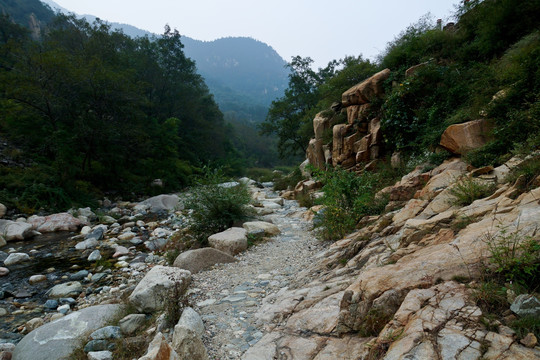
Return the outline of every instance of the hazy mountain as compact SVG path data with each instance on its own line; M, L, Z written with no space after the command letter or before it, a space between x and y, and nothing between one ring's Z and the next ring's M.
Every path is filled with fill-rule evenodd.
M246 37L235 37L223 38L212 41L202 41L183 36L182 41L185 46L185 54L196 62L198 71L205 79L207 84L224 113L232 113L236 118L253 122L260 122L264 119L268 107L273 100L283 95L288 83L288 71L285 67L286 63L274 49L265 43ZM126 34L134 37L139 36L154 35L149 32L128 24L110 23L113 29L120 29ZM41 0L46 4L58 11L69 13L67 9L63 8L51 0ZM92 15L81 15L91 23L97 18Z

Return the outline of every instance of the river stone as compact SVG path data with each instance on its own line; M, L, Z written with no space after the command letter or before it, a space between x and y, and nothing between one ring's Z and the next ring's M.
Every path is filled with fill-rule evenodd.
M245 229L236 227L233 227L222 232L212 235L207 239L211 247L229 254L233 256L247 249L247 239L246 235L247 233Z
M61 231L76 231L82 225L80 220L74 217L68 213L59 213L43 217L39 216L33 216L28 219L28 223L30 223L38 232L45 233Z
M522 294L517 297L511 305L510 308L512 311L521 317L526 316L532 316L540 319L540 300L534 296L530 294Z
M186 307L183 311L181 316L176 326L181 326L191 330L195 332L198 336L202 336L204 333L204 325L200 316L194 309L190 307Z
M58 306L58 301L53 299L50 299L45 302L44 307L46 309L53 310L57 308Z
M9 266L13 265L30 260L30 256L28 254L22 253L11 253L4 262L4 265Z
M192 330L179 325L175 326L172 342L172 346L173 348L179 356L179 359L184 360L207 360L208 356L207 351L200 337L196 332Z
M132 335L145 324L146 320L146 314L130 314L120 320L118 324L120 328L122 333L128 335Z
M83 290L81 283L76 281L72 281L67 283L59 284L50 289L47 293L49 298L63 298L67 297L78 296Z
M72 359L71 353L77 349L90 333L104 326L115 317L123 310L123 306L116 304L92 306L70 314L62 318L44 325L33 331L24 337L16 347L13 353L13 360L67 360Z
M0 233L7 242L21 240L32 237L36 234L31 224L25 222L19 221L4 220L0 219Z
M138 284L129 297L129 301L140 311L146 313L150 313L163 308L169 298L182 296L185 292L191 280L191 275L189 271L184 270L172 267L168 267L156 265L145 276Z
M94 250L88 257L88 261L97 261L101 259L102 258L101 254L99 250Z
M44 321L42 318L38 317L36 318L34 318L26 322L25 326L28 332L29 332L39 327L44 325Z
M66 315L71 309L70 305L66 304L58 307L57 310L58 312L64 315Z
M122 337L120 331L120 327L116 326L106 326L95 331L90 335L90 339L93 340L98 340L117 339Z
M29 278L29 282L32 286L33 285L40 283L45 282L47 281L47 277L44 275L34 275Z
M0 203L0 217L1 219L5 215L7 211L7 207L3 204Z
M121 256L128 255L129 254L129 250L125 247L121 246L117 246L115 249L115 253L113 254L113 258L116 258Z
M90 271L85 270L81 270L77 272L77 273L69 275L69 279L73 281L83 280L84 279L88 276L89 272Z
M6 276L10 273L9 269L4 267L0 267L0 276Z
M226 253L213 248L200 248L202 249L189 250L182 253L175 259L173 266L190 271L193 274L209 268L214 265L220 263L231 263L237 261L234 257Z
M113 359L112 354L110 351L96 351L94 352L90 352L86 355L88 355L88 360L111 360Z
M91 239L99 240L103 239L105 230L103 227L99 226L100 227L97 227L86 235L85 238L86 240Z
M278 235L280 232L279 228L275 225L274 224L262 221L255 221L253 222L247 222L243 224L243 228L248 232L248 234L262 230L264 231L264 232L267 236L271 236Z
M78 250L82 250L94 248L98 246L99 244L97 240L92 238L83 241L76 244L75 247Z
M152 212L169 211L173 211L177 209L177 208L181 210L180 198L176 195L170 195L162 194L145 200L134 207L134 210L139 210L137 211L148 209Z
M90 340L84 347L84 352L88 353L89 352L107 351L109 348L110 343L106 340Z
M0 262L2 262L9 256L8 253L4 252L5 251L0 251Z
M1 234L0 237L0 247L4 246L8 243L7 242L3 236Z

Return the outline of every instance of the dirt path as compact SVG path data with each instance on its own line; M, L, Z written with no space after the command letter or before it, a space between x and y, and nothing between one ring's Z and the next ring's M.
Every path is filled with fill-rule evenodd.
M221 265L209 271L205 271L194 275L189 297L190 301L201 315L205 324L206 333L204 341L211 359L240 359L242 354L265 334L262 324L258 324L253 315L261 305L262 299L286 287L296 279L298 273L312 263L314 254L322 249L322 245L310 231L310 224L294 214L300 209L296 202L285 200L284 206L263 220L272 221L282 232L268 241L252 247L237 257L239 261L232 264ZM276 197L275 193L265 190L267 198Z

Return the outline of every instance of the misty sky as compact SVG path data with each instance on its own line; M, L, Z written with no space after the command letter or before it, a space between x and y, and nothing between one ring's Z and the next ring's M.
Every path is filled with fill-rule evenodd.
M419 18L429 12L435 19L440 18L448 20L460 0L344 0L340 1L314 0L158 0L54 0L61 6L75 13L94 15L104 20L129 24L156 33L162 33L165 24L178 29L181 34L200 40L210 40L230 36L248 36L264 42L271 46L288 62L295 55L308 56L315 60L315 66L325 66L330 60L342 58L346 55L357 55L362 54L366 57L373 58L385 49L386 43L390 41L410 24L417 22Z

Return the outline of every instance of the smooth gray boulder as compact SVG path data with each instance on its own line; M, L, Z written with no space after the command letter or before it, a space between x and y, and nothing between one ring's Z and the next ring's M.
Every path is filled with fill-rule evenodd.
M280 232L279 228L275 225L271 223L262 221L255 221L251 222L247 222L243 224L243 227L248 233L249 234L258 232L259 230L263 230L265 234L265 235L270 236L278 235Z
M65 283L56 285L54 287L47 291L46 295L50 298L60 298L77 297L83 290L81 283L77 281L73 281Z
M176 326L181 326L191 330L195 332L198 336L202 336L204 333L204 325L202 320L200 316L194 309L190 307L186 307L183 311L181 316Z
M147 320L147 316L144 314L130 314L120 320L118 324L122 333L128 335L132 335L138 330L145 324Z
M220 263L230 263L238 261L229 254L213 248L200 248L202 249L189 250L180 254L174 261L173 266L179 268L187 270L193 274L209 268L214 265Z
M140 311L146 313L150 313L164 308L170 298L182 296L185 292L191 281L191 272L173 267L171 267L157 265L151 269L139 283L129 297L129 301Z
M141 202L134 207L135 210L144 210L148 209L152 212L167 211L172 211L183 208L180 202L180 198L176 195L172 194L173 195L162 194L145 200Z
M30 256L28 254L24 253L11 253L4 261L4 266L9 266L24 262L30 260Z
M204 333L204 325L201 318L197 312L190 307L186 307L183 311L181 316L177 324L174 328L174 332L172 340L172 346L182 360L204 360L208 359L207 351L202 341L202 337Z
M247 232L244 228L233 227L219 233L211 235L208 239L209 245L214 248L229 254L233 256L247 249L247 238L246 236Z
M67 360L72 359L71 354L84 343L92 332L104 326L111 321L123 311L124 306L116 304L102 305L89 307L73 313L38 328L26 335L17 345L13 353L12 360Z

